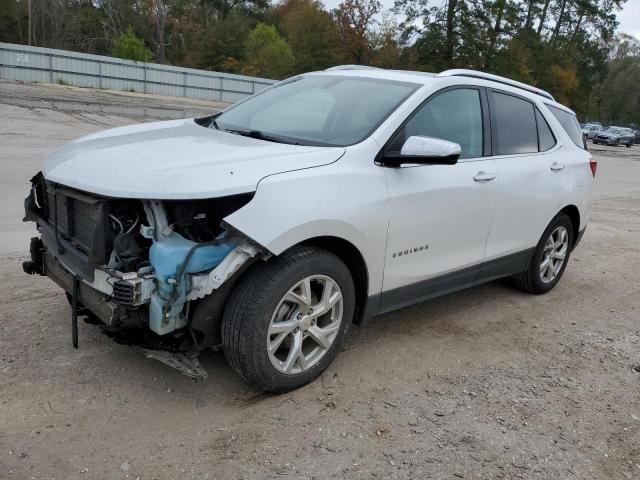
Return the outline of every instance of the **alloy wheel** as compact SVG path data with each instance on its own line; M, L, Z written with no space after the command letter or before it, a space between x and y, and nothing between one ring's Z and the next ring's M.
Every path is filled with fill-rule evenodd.
M569 240L568 230L563 226L558 226L550 235L545 244L540 267L540 277L544 283L550 283L557 277L561 270L565 261L568 252Z
M317 364L330 349L338 335L342 321L344 305L342 292L338 284L326 275L313 275L305 278L293 286L279 302L271 319L267 334L267 344L268 354L271 364L281 373L288 375L298 374L308 370Z

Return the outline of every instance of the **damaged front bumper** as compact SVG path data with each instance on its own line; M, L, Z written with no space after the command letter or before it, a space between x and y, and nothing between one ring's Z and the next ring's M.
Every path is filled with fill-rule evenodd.
M101 269L95 269L93 282L80 278L79 302L108 327L119 327L128 318L130 324L147 323L151 331L163 335L185 326L188 319L180 315L185 303L205 298L219 288L246 264L258 254L258 249L250 242L242 242L229 251L216 267L207 272L188 274L184 283L189 285L181 301L172 303L174 315L166 315L154 324L150 320L148 310L136 308L147 306L155 299L160 303L171 297L172 289L177 285L173 275L159 281L152 268L137 272L105 271ZM31 260L23 262L23 270L28 274L37 274L49 277L71 296L73 288L73 282L77 275L72 269L61 262L45 247L40 238L34 237L31 241ZM162 297L158 286L161 281L166 287ZM137 317L133 323L131 317Z
M253 242L237 232L224 228L220 219L224 211L217 216L218 225L208 225L201 222L207 216L216 217L216 204L202 206L201 211L190 205L166 206L160 201L109 199L88 194L45 182L41 175L33 178L33 188L25 203L26 221L36 221L41 236L31 240L31 260L23 263L25 273L46 275L63 288L72 301L73 319L79 314L95 317L111 329L143 328L160 337L181 336L188 356L180 358L183 373L199 376L199 370L193 362L193 352L218 344L221 309L232 284L242 271L265 252ZM175 367L176 360L159 354L147 355ZM212 303L215 315L208 315L203 309L211 309ZM222 204L228 211L232 206ZM213 302L210 297L221 297Z

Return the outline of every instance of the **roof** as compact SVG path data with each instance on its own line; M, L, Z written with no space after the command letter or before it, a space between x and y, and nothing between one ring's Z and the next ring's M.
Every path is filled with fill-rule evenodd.
M549 93L543 90L518 81L496 75L472 70L462 69L453 69L442 72L437 76L457 76L473 78L479 78L485 80L491 81L516 87L520 89L534 93L555 102L554 97Z
M432 73L404 70L393 70L367 66L357 65L342 65L329 68L321 72L313 72L316 73L322 73L331 72L332 74L344 76L365 76L371 78L375 78L416 83L421 84L426 84L436 76Z
M343 65L330 68L324 71L339 75L352 76L362 76L365 71L367 77L409 82L421 84L428 84L437 79L454 77L471 78L477 79L516 88L519 90L541 97L546 101L562 107L568 110L567 108L557 103L552 95L548 92L533 86L504 77L474 70L464 69L457 69L447 70L437 74L427 72L423 72L404 70L390 70L374 67L355 65Z

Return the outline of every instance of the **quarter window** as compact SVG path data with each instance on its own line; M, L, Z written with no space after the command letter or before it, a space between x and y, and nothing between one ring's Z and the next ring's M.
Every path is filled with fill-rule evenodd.
M461 148L460 158L473 158L482 156L483 142L482 113L479 89L460 88L443 92L434 97L418 109L395 139L390 147L390 151L400 151L405 140L411 136L424 136L442 139L457 143Z
M538 109L536 108L535 112L536 116L538 130L539 144L539 151L543 152L548 150L555 146L556 142L555 138L546 120Z
M492 92L495 124L492 129L494 137L494 154L501 155L538 153L538 136L537 132L534 105L530 102L511 95L496 92Z
M586 144L577 120L575 115L558 108L551 105L546 105L562 126L575 145L586 150Z

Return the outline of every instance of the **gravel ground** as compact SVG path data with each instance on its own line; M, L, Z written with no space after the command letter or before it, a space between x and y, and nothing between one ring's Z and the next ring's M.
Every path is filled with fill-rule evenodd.
M111 90L99 90L52 84L40 84L15 82L0 80L0 104L21 106L31 108L43 108L71 112L92 113L132 117L136 119L153 118L160 119L181 118L208 115L225 107L228 104L202 100L154 95L148 95L132 92L123 92Z
M25 276L20 267L32 229L19 223L29 176L37 171L42 155L69 139L100 128L128 123L131 119L0 105L0 229L0 267L6 279L0 286L0 478L79 479L375 478L448 479L623 479L640 478L640 147L592 149L599 163L592 218L582 244L576 251L561 283L546 296L532 296L519 292L507 282L495 282L379 317L364 327L354 327L343 351L322 377L307 387L282 396L263 395L247 387L227 368L222 353L208 352L201 359L210 379L198 384L159 363L147 359L134 348L115 344L95 327L80 322L80 351L71 349L68 306L63 294L46 278Z

